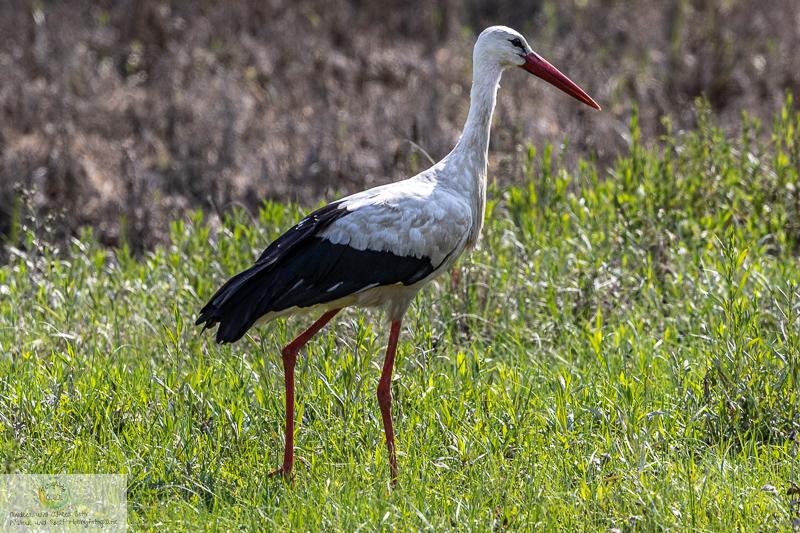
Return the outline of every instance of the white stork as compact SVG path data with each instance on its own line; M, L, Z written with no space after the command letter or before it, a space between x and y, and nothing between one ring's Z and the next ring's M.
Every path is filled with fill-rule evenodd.
M591 97L531 49L522 35L508 27L494 26L483 31L476 42L473 55L474 70L469 113L460 141L440 162L410 179L370 189L344 198L315 211L270 244L253 265L224 283L201 311L195 325L205 324L204 330L217 325L216 342L237 342L251 326L291 315L317 311L325 314L282 349L286 399L285 447L282 467L271 473L289 477L293 468L294 371L299 350L344 307L353 306L383 309L391 328L384 365L376 392L383 421L393 484L398 475L391 407L391 377L402 319L413 299L424 285L452 267L463 253L476 247L483 224L486 198L487 156L491 121L502 71L511 66L521 67L591 107L601 109Z

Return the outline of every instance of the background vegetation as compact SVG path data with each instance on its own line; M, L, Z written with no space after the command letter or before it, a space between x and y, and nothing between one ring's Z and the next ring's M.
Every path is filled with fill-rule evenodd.
M438 160L454 145L467 114L473 40L486 25L507 24L523 32L537 50L587 90L605 109L598 114L522 72L508 72L500 92L491 148L493 174L501 184L523 182L526 144L571 142L566 164L575 171L577 159L595 153L600 175L630 148L628 128L636 102L643 139L649 143L665 133L659 117L670 115L675 131L696 127L693 99L705 93L724 130L736 136L742 109L767 122L781 106L787 89L800 95L800 4L795 0L608 0L598 1L424 0L371 2L360 0L239 0L99 1L3 0L0 9L0 234L9 234L15 183L37 190L34 202L37 214L60 214L56 227L63 236L77 236L80 228L89 224L104 245L118 245L124 240L137 252L169 240L169 223L200 206L215 225L236 204L255 212L264 198L297 201L306 207L339 193L345 194L410 175L427 164L412 142Z

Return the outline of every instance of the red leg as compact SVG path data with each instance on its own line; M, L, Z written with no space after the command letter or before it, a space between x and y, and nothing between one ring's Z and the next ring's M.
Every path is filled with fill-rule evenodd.
M384 425L386 441L390 462L391 480L393 485L397 483L398 472L393 425L391 410L392 399L391 388L391 379L396 351L400 330L401 320L392 321L389 341L384 364L381 376L377 390L377 396Z
M326 313L282 349L282 355L285 378L286 408L285 431L285 446L283 464L280 468L270 473L269 477L280 474L288 480L293 468L293 462L294 440L293 436L294 426L294 401L295 397L294 374L297 356L301 348L323 327L342 309L334 309Z

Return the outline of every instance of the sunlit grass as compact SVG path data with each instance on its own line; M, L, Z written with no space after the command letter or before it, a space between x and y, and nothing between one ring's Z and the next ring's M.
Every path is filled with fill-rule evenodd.
M799 118L787 110L776 118L770 143L763 145L749 120L740 140L725 139L704 113L698 133L668 136L654 149L641 146L634 122L631 155L601 178L589 163L569 175L550 148L529 154L529 184L520 188L492 190L482 246L455 270L423 291L405 320L392 390L401 476L398 489L390 492L386 452L375 392L387 336L378 316L349 310L308 345L298 366L296 477L289 485L265 476L279 464L283 446L283 382L279 348L307 324L301 320L258 328L238 344L219 347L192 325L198 309L228 275L250 264L264 246L303 215L295 206L267 203L256 220L239 211L212 233L199 214L173 226L172 245L137 258L101 247L89 231L68 250L59 250L31 230L0 272L0 437L4 472L127 473L130 522L134 530L337 530L692 531L778 531L792 528L798 424L800 201L797 186L800 163Z

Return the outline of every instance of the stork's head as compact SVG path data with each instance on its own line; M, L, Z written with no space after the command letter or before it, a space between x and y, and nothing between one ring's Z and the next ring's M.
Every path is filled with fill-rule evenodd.
M474 61L476 65L482 61L494 62L504 68L515 66L528 71L553 85L567 94L592 107L599 110L600 106L587 94L568 78L531 49L524 37L513 29L503 26L492 26L483 31L479 37L474 50Z

